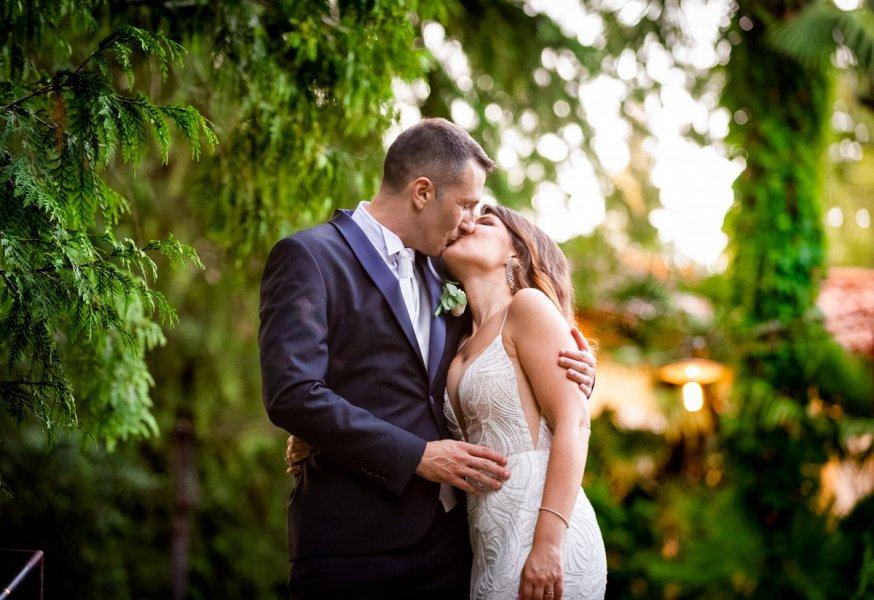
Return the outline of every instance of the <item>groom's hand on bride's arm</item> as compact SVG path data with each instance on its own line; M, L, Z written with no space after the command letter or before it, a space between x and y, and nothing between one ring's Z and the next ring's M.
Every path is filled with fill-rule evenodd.
M558 363L560 367L568 369L567 377L578 384L581 390L588 399L594 390L596 359L586 339L578 329L574 328L571 331L579 349L561 349Z
M476 495L501 489L503 482L510 478L510 473L504 468L507 462L505 457L485 447L453 440L429 441L415 473L430 481L449 484L462 490Z

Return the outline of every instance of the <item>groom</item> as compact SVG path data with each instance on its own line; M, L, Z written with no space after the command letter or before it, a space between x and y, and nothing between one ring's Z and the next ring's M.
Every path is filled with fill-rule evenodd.
M289 502L290 598L466 598L471 560L463 498L453 487L471 493L499 489L508 476L505 458L487 448L448 439L442 408L447 367L470 320L433 315L446 274L437 256L459 236L471 233L486 176L495 164L465 131L442 119L427 119L403 132L386 152L382 186L372 202L362 202L354 212L338 211L330 222L283 239L271 250L262 279L259 340L264 402L271 422L320 449L309 458ZM573 379L583 381L590 354L572 351Z

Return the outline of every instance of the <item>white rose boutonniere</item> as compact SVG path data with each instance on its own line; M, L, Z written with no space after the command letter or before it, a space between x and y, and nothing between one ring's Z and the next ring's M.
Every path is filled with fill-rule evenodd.
M460 283L446 280L444 284L437 308L433 315L438 316L444 312L449 312L454 316L458 317L465 311L467 303L467 298L465 293L459 286Z

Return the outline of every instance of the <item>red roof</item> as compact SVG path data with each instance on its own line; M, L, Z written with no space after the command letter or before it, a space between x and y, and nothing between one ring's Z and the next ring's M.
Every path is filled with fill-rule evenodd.
M840 344L850 351L874 357L874 269L841 267L830 269L827 279L823 283L817 304L824 315L826 328Z

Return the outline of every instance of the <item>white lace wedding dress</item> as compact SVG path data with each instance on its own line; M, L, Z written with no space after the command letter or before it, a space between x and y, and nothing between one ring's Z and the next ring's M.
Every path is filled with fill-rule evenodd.
M518 597L521 572L532 545L533 534L541 501L552 437L545 420L541 418L536 449L523 412L514 369L499 334L469 366L459 382L458 396L467 431L466 441L488 447L506 456L511 477L500 491L477 496L468 495L467 505L473 560L470 599L508 600ZM564 546L563 599L602 599L605 594L607 574L604 545L593 509L581 487L576 500ZM444 407L450 430L456 439L463 439L459 423L446 395Z

